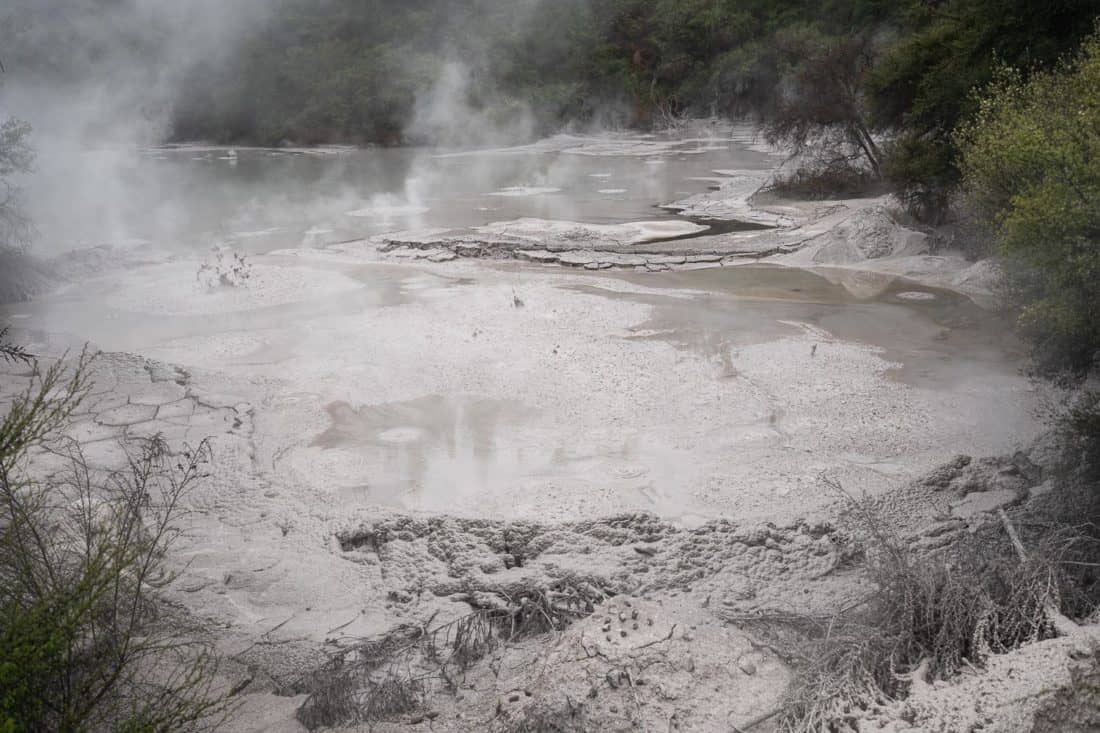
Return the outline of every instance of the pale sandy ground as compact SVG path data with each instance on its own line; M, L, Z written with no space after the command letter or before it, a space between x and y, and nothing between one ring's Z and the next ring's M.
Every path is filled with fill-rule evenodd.
M60 323L109 350L129 351L188 369L247 381L240 400L255 404L257 461L281 479L325 493L335 506L379 505L480 516L561 519L645 509L689 521L718 516L786 521L828 503L820 494L819 475L827 473L855 491L883 491L958 452L982 454L1010 449L1034 432L1035 393L1018 369L1011 339L980 341L982 329L1004 328L994 320L966 325L977 311L923 311L902 301L850 301L820 278L787 283L794 291L817 286L819 293L783 292L783 271L771 300L741 293L713 278L622 279L457 262L428 270L305 251L257 259L247 286L206 292L189 280L190 261L148 267L86 283L87 300L74 290L52 306L42 302L47 328Z
M104 357L102 401L72 429L104 466L119 458L116 435L161 432L175 442L215 436L216 470L195 497L178 596L197 614L226 629L225 649L282 682L314 662L325 638L380 633L396 623L463 609L450 597L465 583L492 588L524 578L583 573L611 592L650 597L670 615L732 639L693 648L697 667L684 675L679 705L643 697L638 708L603 700L624 714L623 731L655 715L686 720L684 730L722 730L717 718L750 719L773 703L786 673L764 652L755 676L716 677L701 661L729 671L751 647L747 638L702 605L728 612L829 602L849 586L831 575L840 562L831 540L819 550L798 520L826 516L837 499L823 489L823 473L854 491L886 492L959 452L978 454L1012 451L1035 431L1036 392L1016 370L1011 341L980 341L977 327L938 321L918 303L855 300L820 278L790 281L786 271L761 271L753 281L780 276L770 290L743 293L703 272L625 278L459 261L426 269L364 260L347 253L300 252L258 258L246 287L205 293L192 278L197 261L155 265L101 277L33 305L21 323L42 337L31 348L60 348L66 329L107 349L141 355ZM341 550L336 532L392 517L394 509L416 515L540 522L539 536L560 537L522 569L498 568L500 547L479 549L486 561L459 562L432 549L427 527L366 556ZM609 543L588 529L554 529L552 524L645 511L673 521L662 533L708 538L696 572L690 553L668 548L669 564L637 554L631 547L648 536L644 514L621 520L623 538ZM264 731L288 720L297 698L269 697L272 681L256 685L238 729ZM749 528L765 521L781 525L775 558L739 551L718 518ZM505 683L495 679L480 692L449 703L454 722L485 714ZM477 533L460 524L453 546L468 547ZM391 591L417 596L401 604L387 599ZM715 685L724 703L702 703ZM507 654L546 654L537 644Z
M86 280L56 295L4 311L33 350L50 354L86 338L110 353L99 360L96 398L71 428L98 466L119 462L118 437L162 432L175 446L212 436L216 459L209 479L194 493L174 596L216 629L236 679L250 679L234 731L299 730L292 714L302 696L275 694L344 642L438 614L440 622L467 612L469 593L496 594L525 583L579 577L616 599L565 632L503 650L471 669L457 693L432 697L433 719L402 718L402 724L449 731L504 730L536 705L559 707L584 697L588 729L726 731L772 710L789 672L734 625L738 615L767 609L822 610L860 591L859 576L845 570L844 539L825 524L838 500L821 482L824 474L854 492L888 493L958 453L981 455L1014 451L1035 435L1040 396L1019 370L1023 355L998 322L947 292L910 283L861 290L791 268L616 275L464 260L401 265L368 243L327 250L300 249L256 258L245 286L208 291L195 282L198 259L140 266ZM639 609L646 623L605 632L625 608ZM2 399L25 385L26 375L9 369L0 380ZM637 687L606 682L625 669L650 684Z

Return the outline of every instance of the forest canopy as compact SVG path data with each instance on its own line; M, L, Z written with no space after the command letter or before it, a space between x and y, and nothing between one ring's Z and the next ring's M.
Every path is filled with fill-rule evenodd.
M1100 166L1100 38L1099 34L1086 41L1077 57L1054 70L1035 74L1026 80L1016 70L1004 69L978 103L978 112L957 134L966 188L978 213L996 235L1002 256L1015 265L1015 283L1024 306L1021 321L1038 346L1036 352L1044 367L1087 369L1100 353Z

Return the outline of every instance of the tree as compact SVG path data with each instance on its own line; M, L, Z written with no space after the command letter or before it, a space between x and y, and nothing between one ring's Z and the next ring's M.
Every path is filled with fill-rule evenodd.
M225 710L224 699L213 693L215 660L208 645L199 641L162 601L159 589L173 578L163 561L179 531L175 527L187 488L200 478L206 447L174 457L159 437L131 445L127 469L105 475L90 468L76 445L59 439L59 432L89 393L91 356L86 353L69 366L60 361L42 371L26 352L6 348L0 354L33 365L32 385L12 402L0 425L0 733L115 731L122 733L149 733L206 729L217 723ZM26 468L37 454L63 458L68 468L43 480L32 478Z
M0 247L10 250L19 249L29 241L33 228L22 207L22 191L14 177L29 172L34 162L34 153L29 144L30 125L15 119L9 119L0 123Z
M970 199L984 222L996 235L1000 251L1014 266L1014 284L1023 306L1021 323L1034 339L1041 364L1050 369L1084 370L1095 363L1100 347L1100 32L1085 41L1077 57L1052 71L1036 73L1026 80L1018 71L1004 69L979 99L977 116L955 136L961 153L961 168Z
M25 299L35 280L41 279L41 275L26 254L26 246L32 238L35 229L25 211L22 190L17 177L30 171L34 161L34 152L29 144L30 126L26 123L13 118L0 121L0 302L8 302Z
M867 167L875 180L881 177L881 153L869 123L866 82L873 60L871 45L867 38L859 36L822 36L806 27L779 34L777 41L783 72L778 99L774 111L765 128L765 135L770 142L788 145L795 156L813 152L827 169Z
M1071 53L1091 30L1094 18L1100 13L1100 0L918 0L899 4L898 28L868 80L874 126L890 132L893 140L885 152L884 174L916 215L934 219L941 215L961 178L953 136L957 128L977 111L975 91L990 83L999 64L1009 64L1025 73L1055 65L1064 54Z

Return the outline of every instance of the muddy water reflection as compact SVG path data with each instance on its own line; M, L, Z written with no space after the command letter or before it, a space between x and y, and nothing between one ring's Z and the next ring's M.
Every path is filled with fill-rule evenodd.
M380 473L372 474L368 486L344 490L346 495L384 502L414 502L417 494L454 490L455 486L475 482L484 485L515 477L522 468L522 454L510 456L499 450L500 438L514 432L534 413L517 401L467 398L439 395L431 395L411 401L373 405L356 408L344 402L331 403L326 407L332 425L313 441L312 447L352 451L361 459L380 468Z
M658 278L625 276L630 282L682 291L673 295L624 293L593 286L578 286L576 290L654 306L649 318L632 329L632 339L665 341L726 363L736 347L804 332L808 328L821 330L822 337L865 344L882 350L883 357L900 365L888 375L913 386L945 387L978 374L1017 375L1026 356L1026 348L1013 333L1009 316L981 308L964 295L915 284L904 279L866 274L877 280L874 288L861 293L846 280L853 272L814 271L763 265L664 273Z
M322 462L339 466L341 475L354 480L342 484L337 493L351 503L398 506L410 509L461 512L477 507L488 511L488 504L502 496L539 497L549 487L584 487L600 476L600 490L626 499L630 504L644 506L674 516L682 510L675 501L696 479L690 451L668 447L659 437L631 431L598 431L584 435L562 435L558 429L545 424L539 412L517 401L448 395L432 395L408 401L355 407L345 402L334 402L325 407L331 424L309 446L327 454Z

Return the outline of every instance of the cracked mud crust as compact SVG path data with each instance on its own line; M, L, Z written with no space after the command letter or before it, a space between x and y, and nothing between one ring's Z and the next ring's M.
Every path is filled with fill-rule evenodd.
M902 281L962 293L985 307L996 306L1001 273L991 259L973 263L954 251L931 254L927 234L901 225L889 197L821 202L766 201L770 197L753 194L768 178L759 172L720 179L719 190L668 207L689 218L679 223L687 229L646 237L638 233L678 222L654 222L613 226L529 219L496 223L471 230L438 229L392 233L334 246L330 249L362 256L440 264L464 258L512 260L590 270L626 270L643 272L730 267L764 263L816 270L862 297L874 296ZM739 223L741 231L718 233L690 229L695 221Z
M125 458L120 438L161 434L175 450L209 437L217 460L208 481L190 498L187 532L178 557L181 572L171 595L217 631L227 662L228 683L245 691L235 731L300 730L293 714L304 698L289 691L294 681L349 644L388 633L403 624L444 623L477 609L504 608L529 589L585 588L590 597L602 598L584 618L558 631L504 645L466 670L456 690L434 689L418 712L376 725L375 730L515 730L547 720L568 721L571 730L726 730L755 722L765 731L790 672L772 650L741 629L744 619L767 612L825 613L866 592L847 532L825 521L796 520L775 524L755 520L711 519L687 525L643 512L557 522L494 519L347 507L278 475L267 439L255 427L279 389L269 376L217 374L123 354L103 354L95 361L95 389L69 428L96 468L117 467ZM915 542L929 548L978 521L987 521L996 508L1043 492L1042 444L999 459L956 458L884 498L899 527L913 526ZM988 703L973 706L942 685L903 708L873 712L890 726L924 718L928 726L884 728L888 730L956 730L954 720L985 719ZM1079 643L1055 651L1021 650L1019 659L1045 659L1061 691L1075 666L1064 661ZM5 404L30 383L26 369L4 368L0 398ZM1060 721L1041 697L1021 715ZM979 702L1001 694L982 687Z

